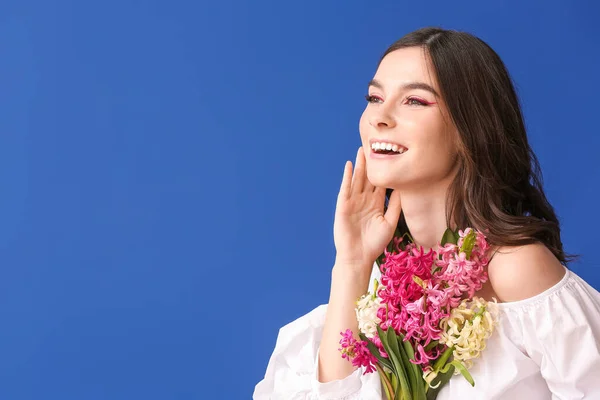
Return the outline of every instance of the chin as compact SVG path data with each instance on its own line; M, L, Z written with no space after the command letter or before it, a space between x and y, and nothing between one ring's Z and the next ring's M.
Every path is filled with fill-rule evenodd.
M367 168L367 177L369 181L372 185L377 187L392 188L397 188L402 186L402 182L398 182L397 176L392 175L390 172L391 171L375 170Z

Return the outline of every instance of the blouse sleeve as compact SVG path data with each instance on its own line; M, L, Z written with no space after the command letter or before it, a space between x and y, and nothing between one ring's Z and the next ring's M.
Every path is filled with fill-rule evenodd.
M320 305L315 309L281 328L277 338L274 350L269 360L264 377L255 387L253 400L289 400L382 400L382 395L379 377L377 373L363 374L364 367L359 368L347 377L343 379L322 383L318 381L318 372L317 363L327 305Z
M567 272L561 282L545 293L520 303L513 314L519 318L522 329L524 351L540 366L540 371L555 399L600 399L600 293L571 271Z

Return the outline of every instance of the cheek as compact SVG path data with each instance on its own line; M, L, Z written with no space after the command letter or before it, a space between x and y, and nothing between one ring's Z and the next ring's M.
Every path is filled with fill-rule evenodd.
M359 120L359 132L361 140L363 147L367 146L368 134L369 127L368 120L366 115L366 111L364 111L361 116Z
M421 132L421 136L419 139L419 155L424 165L429 165L434 169L440 171L450 168L454 165L458 151L456 144L457 138L457 133L446 125L443 121L436 121L432 118L427 124L421 125L424 129Z
M422 127L421 134L421 143L432 149L440 152L447 153L450 149L454 149L456 136L452 130L439 115L434 115L427 119L419 121L418 126Z

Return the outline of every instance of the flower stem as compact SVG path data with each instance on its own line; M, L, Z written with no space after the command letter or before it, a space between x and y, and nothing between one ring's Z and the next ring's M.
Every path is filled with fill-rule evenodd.
M437 372L441 370L445 365L447 361L452 353L453 349L454 346L452 346L447 348L439 359L435 362L434 366L434 370Z
M379 373L380 377L384 384L384 387L386 395L388 400L393 400L395 396L394 389L393 391L392 385L387 375L387 374L380 365L376 364L376 368Z

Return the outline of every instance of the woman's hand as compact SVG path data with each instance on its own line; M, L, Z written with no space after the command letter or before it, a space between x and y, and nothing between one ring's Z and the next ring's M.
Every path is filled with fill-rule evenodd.
M374 262L391 240L395 231L401 208L399 192L393 191L386 213L384 215L385 188L375 188L366 177L366 163L363 149L359 148L356 160L356 167L353 174L351 161L347 162L345 168L336 208L334 227L334 239L337 252L335 264L333 268L330 294L319 353L319 382L328 382L345 378L356 368L339 354L340 332L351 329L355 337L358 337L358 324L354 308L356 300L367 291L369 278Z
M401 211L400 195L398 191L392 192L385 215L384 210L386 188L373 186L368 180L366 173L366 161L364 151L360 146L357 154L355 168L353 174L351 161L347 161L344 170L343 178L337 200L334 225L334 241L337 253L336 258L336 265L353 266L360 268L371 268L374 262L391 240L395 231Z

